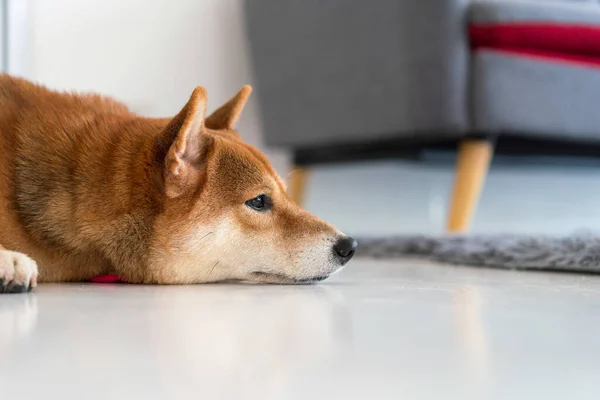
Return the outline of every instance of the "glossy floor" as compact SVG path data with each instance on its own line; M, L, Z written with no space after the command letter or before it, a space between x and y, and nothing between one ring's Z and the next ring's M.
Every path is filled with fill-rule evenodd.
M254 399L531 399L598 398L600 391L600 277L552 273L536 273L441 266L420 261L387 262L356 260L344 271L318 286L208 285L177 287L153 287L118 285L44 285L28 295L0 295L0 389L2 398L71 399Z

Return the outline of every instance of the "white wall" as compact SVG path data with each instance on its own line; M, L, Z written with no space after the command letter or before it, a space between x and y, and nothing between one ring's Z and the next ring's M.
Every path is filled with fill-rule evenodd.
M26 76L54 88L101 92L122 100L137 112L151 116L173 115L184 105L195 86L204 85L208 91L210 111L235 94L243 84L252 82L243 23L242 0L29 0L27 43ZM239 124L241 135L250 143L263 148L257 101L250 102ZM286 158L280 154L269 154L276 159L276 167L283 170Z

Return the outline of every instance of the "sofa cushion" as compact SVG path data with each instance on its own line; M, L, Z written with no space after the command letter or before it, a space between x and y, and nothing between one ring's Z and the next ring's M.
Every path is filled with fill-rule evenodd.
M526 57L506 51L482 49L473 56L472 65L472 107L473 129L477 132L483 132L500 134L509 133L529 136L581 140L600 141L600 114L597 109L600 102L600 67L580 63L556 61L548 62L546 58Z

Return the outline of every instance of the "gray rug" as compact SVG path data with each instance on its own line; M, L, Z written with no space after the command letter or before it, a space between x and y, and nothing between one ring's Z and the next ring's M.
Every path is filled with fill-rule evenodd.
M515 269L550 270L600 273L600 236L587 233L581 233L566 237L509 235L428 236L420 235L365 239L360 240L357 256L389 259L410 256L418 256L441 262L466 265Z

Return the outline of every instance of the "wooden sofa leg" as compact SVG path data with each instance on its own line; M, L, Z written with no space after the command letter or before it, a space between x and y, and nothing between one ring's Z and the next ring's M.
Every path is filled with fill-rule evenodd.
M294 166L292 171L289 177L289 186L288 190L291 197L298 205L303 206L306 188L309 172L306 168L298 166Z
M459 145L452 199L448 217L447 227L447 231L453 233L458 233L467 231L478 202L493 154L493 145L492 141L484 139L465 139Z

